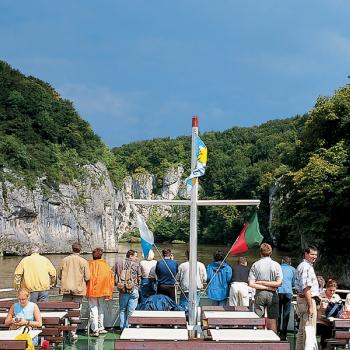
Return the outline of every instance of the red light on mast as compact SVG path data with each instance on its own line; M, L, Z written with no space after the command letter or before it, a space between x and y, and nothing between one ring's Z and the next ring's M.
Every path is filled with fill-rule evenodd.
M198 116L193 116L192 119L192 127L197 127L198 129Z

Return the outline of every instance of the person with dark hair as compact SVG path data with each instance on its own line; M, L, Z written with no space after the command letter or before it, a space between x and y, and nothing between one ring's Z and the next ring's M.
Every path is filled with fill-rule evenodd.
M103 252L103 248L97 247L92 252L93 260L89 260L90 279L87 283L87 287L86 296L89 302L91 327L93 333L90 335L97 337L101 334L107 333L104 327L104 313L106 301L112 299L112 297L114 286L114 275L108 263L102 258Z
M83 296L87 295L86 294L86 283L90 278L90 274L89 265L87 261L80 256L81 246L79 242L72 243L72 254L62 259L57 275L61 282L60 292L63 294L62 301L66 302L70 301L80 303L82 303ZM71 335L73 340L78 338L77 334L72 330Z
M213 254L214 261L210 263L207 267L208 288L207 290L208 298L211 300L213 305L226 305L227 299L229 295L229 285L231 281L232 277L232 270L231 266L224 261L225 255L222 251L218 250Z
M122 330L128 327L128 318L136 308L138 303L139 295L139 290L138 290L142 274L141 273L141 268L140 264L138 260L138 252L134 250L130 249L126 254L126 258L124 260L120 259L117 260L114 267L116 284L122 286L120 290L118 286L119 294L119 307L120 329ZM124 286L127 284L129 285L129 290Z
M30 301L35 302L48 301L48 290L56 284L56 270L55 268L49 259L39 254L40 248L38 244L33 244L31 248L31 255L22 259L16 268L14 274L14 281L15 289L18 290L22 287L27 288L30 292Z
M305 331L305 327L307 324L313 326L316 334L316 325L317 313L316 300L319 299L319 286L313 265L318 257L318 250L314 245L310 245L304 249L304 260L297 266L295 281L295 287L297 294L297 302L296 311L300 320L299 325L296 342L296 350L303 350L305 346L305 340L306 336Z
M189 250L187 249L185 253L187 261L181 264L180 264L178 272L176 278L179 283L181 290L179 305L183 307L186 311L188 308L189 286L189 278L190 274L189 263ZM199 290L204 288L204 284L207 280L207 274L206 269L204 264L198 261L197 262L197 294Z
M287 256L283 256L281 264L281 267L283 275L283 280L282 285L278 288L279 306L279 310L278 327L279 333L281 340L286 340L287 333L287 329L290 315L293 294L293 290L295 283L295 268L291 264L291 258Z
M233 276L231 285L230 289L229 304L231 306L242 306L249 307L249 291L248 282L249 268L247 265L247 261L246 257L239 257L237 263L233 267Z
M157 294L162 294L166 295L176 302L176 291L175 287L176 281L176 276L178 272L178 264L175 260L171 258L172 252L171 254L171 249L167 248L162 250L163 259L158 261L156 265L156 269L155 270L157 278Z
M329 303L337 303L341 304L342 301L339 295L335 293L337 288L337 282L333 279L329 279L325 285L325 289L320 295L321 302L319 307L317 311L317 335L321 335L321 340L319 349L322 350L327 348L326 338L327 339L331 338L332 334L332 326L331 321L327 320L325 312Z
M256 289L255 300L255 311L260 317L264 317L266 308L267 313L267 328L272 330L277 333L277 322L279 315L279 300L277 292L277 288L281 285L283 276L280 264L271 259L272 249L271 245L264 243L260 245L260 252L261 258L252 265L248 278L249 282L249 286Z

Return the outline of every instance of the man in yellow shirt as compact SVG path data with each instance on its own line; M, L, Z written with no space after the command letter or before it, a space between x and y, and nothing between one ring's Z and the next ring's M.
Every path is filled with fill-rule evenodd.
M39 254L40 247L36 246L32 246L31 251L31 255L23 258L15 269L14 284L16 291L23 287L27 288L31 292L30 301L35 302L48 301L48 290L56 284L56 270L49 259Z

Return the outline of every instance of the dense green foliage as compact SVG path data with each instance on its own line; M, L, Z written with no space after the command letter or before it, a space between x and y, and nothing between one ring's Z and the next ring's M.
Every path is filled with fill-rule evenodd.
M306 117L297 117L292 119L271 121L258 127L246 128L235 128L222 132L215 132L203 133L202 138L209 150L209 158L206 174L200 181L201 186L200 197L208 199L243 199L260 198L262 202L259 213L263 233L268 237L269 198L269 189L276 178L289 170L285 163L298 141L298 136L303 125ZM115 154L120 163L125 165L129 173L135 173L145 171L155 174L162 180L165 170L172 165L183 164L186 169L186 174L190 173L190 137L181 137L174 140L168 139L159 139L134 143L114 149ZM215 207L215 208L200 208L200 240L205 243L213 242L218 243L232 242L239 231L243 223L252 214L252 208ZM184 222L176 218L164 218L154 228L158 239L167 240L180 239L185 240L189 230L182 230L182 236L177 229L169 230L168 228Z
M115 159L111 152L94 133L88 123L79 117L70 101L62 99L54 89L48 84L31 76L27 77L10 67L7 63L0 61L0 168L9 168L20 174L27 184L33 185L38 176L46 176L48 187L56 186L60 183L66 183L83 175L82 166L100 160L107 164L116 181L120 180L124 175L122 168L115 166Z

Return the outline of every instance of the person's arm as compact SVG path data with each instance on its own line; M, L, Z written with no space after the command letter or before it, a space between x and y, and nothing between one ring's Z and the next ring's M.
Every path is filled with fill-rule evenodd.
M23 278L24 270L22 260L17 266L14 273L14 286L15 290L19 290L21 286L22 278Z
M7 315L4 323L6 327L9 327L10 325L15 323L14 320L14 305L11 305L11 306Z
M89 281L91 276L90 275L90 271L88 262L86 262L84 268L84 278L85 282Z
M282 280L281 278L277 278L276 281L256 281L255 283L259 284L266 287L277 288L282 285Z
M311 287L307 287L303 289L304 296L308 306L308 314L310 318L315 317L314 312L312 305L312 298L311 291Z
M41 314L39 308L37 304L35 304L34 307L34 321L28 321L28 326L33 327L39 328L42 327L42 319Z
M56 270L55 268L49 259L47 259L48 263L47 267L49 276L50 278L50 288L54 287L56 284Z
M261 290L274 291L276 290L276 287L273 287L262 284L257 281L254 281L250 280L248 284L249 286L249 287L253 288L257 290ZM263 281L259 281L260 282L265 282Z

